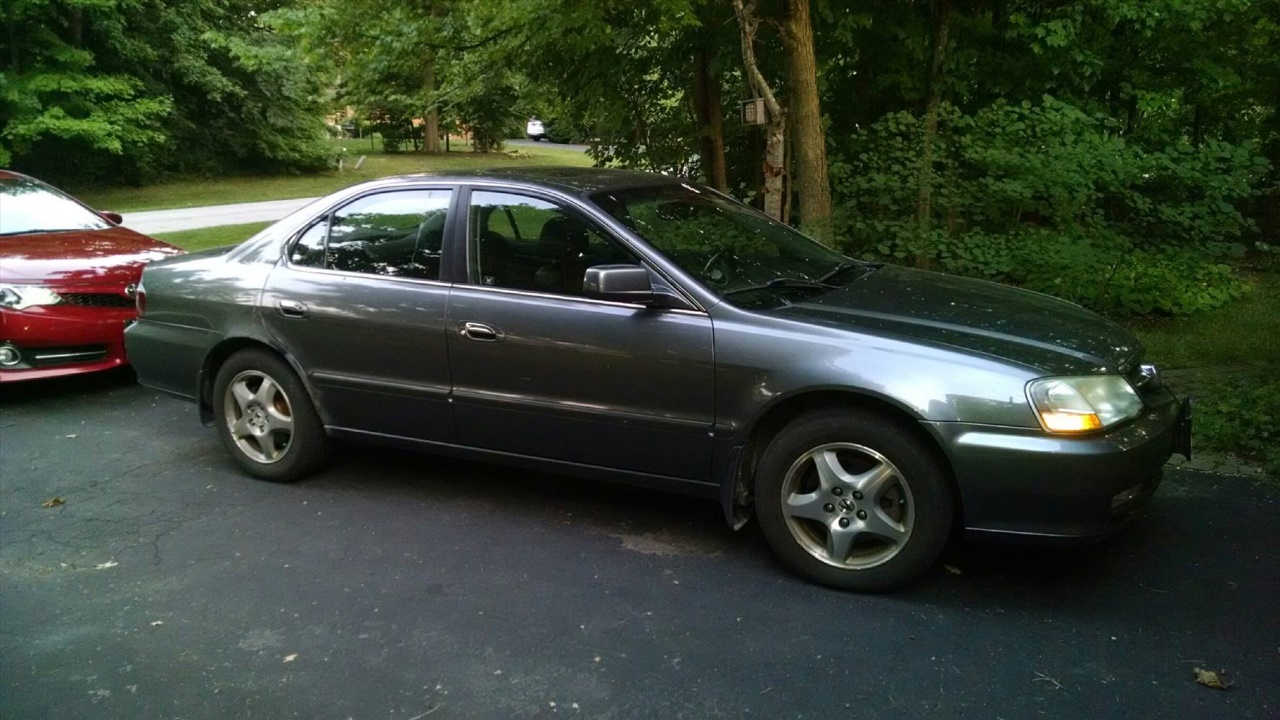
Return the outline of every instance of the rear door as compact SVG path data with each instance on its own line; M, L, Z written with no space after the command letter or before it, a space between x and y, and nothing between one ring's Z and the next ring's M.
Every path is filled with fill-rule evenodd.
M285 255L268 279L262 301L266 325L306 372L330 425L360 432L445 442L454 438L454 425L448 401L450 385L445 323L450 284L441 281L442 250L456 191L449 186L375 191L348 201L310 224L292 240Z

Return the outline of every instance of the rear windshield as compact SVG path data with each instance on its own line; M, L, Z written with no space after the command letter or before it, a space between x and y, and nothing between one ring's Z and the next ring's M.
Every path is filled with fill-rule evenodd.
M44 184L24 178L0 178L0 235L10 235L110 228L110 224L94 213L67 196Z

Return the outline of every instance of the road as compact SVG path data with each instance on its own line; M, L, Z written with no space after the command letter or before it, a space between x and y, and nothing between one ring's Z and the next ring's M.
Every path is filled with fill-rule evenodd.
M279 220L316 199L305 198L212 206L126 213L124 217L124 226L144 234L155 234L220 226Z
M155 234L220 226L261 222L270 222L281 219L318 198L305 198L189 208L134 212L125 214L123 225L143 234ZM552 147L586 152L589 146L583 145L536 142L525 139L510 139L505 144L516 147Z
M1237 479L1174 470L1147 512L1129 531L1097 549L1059 550L959 544L928 579L897 595L861 596L820 589L782 573L755 532L730 533L713 504L645 491L375 449L345 448L323 475L296 485L271 485L242 476L189 405L136 386L128 373L2 389L0 397L0 704L6 718L476 718L1029 718L1272 718L1280 716L1280 525L1275 498ZM1223 692L1194 684L1193 667L1223 670L1235 687Z

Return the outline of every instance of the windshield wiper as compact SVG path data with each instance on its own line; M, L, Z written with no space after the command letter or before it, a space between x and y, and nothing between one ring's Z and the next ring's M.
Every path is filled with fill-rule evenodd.
M825 290L834 289L838 286L823 282L791 277L776 277L761 285L749 286L723 292L722 296L728 296L741 293L771 289L793 289L797 288L806 289L818 289Z
M832 270L819 278L817 282L826 283L832 280L837 276L849 270L857 268L865 268L868 273L883 267L884 263L880 262L845 262L839 264Z
M28 235L43 234L49 234L67 232L71 232L73 229L31 229L27 230L23 230L0 233L0 236Z

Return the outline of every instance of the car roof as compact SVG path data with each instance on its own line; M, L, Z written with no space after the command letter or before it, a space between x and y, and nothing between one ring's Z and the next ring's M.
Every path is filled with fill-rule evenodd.
M495 180L551 189L571 194L585 194L629 188L681 183L681 179L654 173L615 169L548 166L547 167L503 168L459 172L414 174L381 178L370 182L369 185L386 185L409 184L425 179L454 183L463 183L476 180Z

